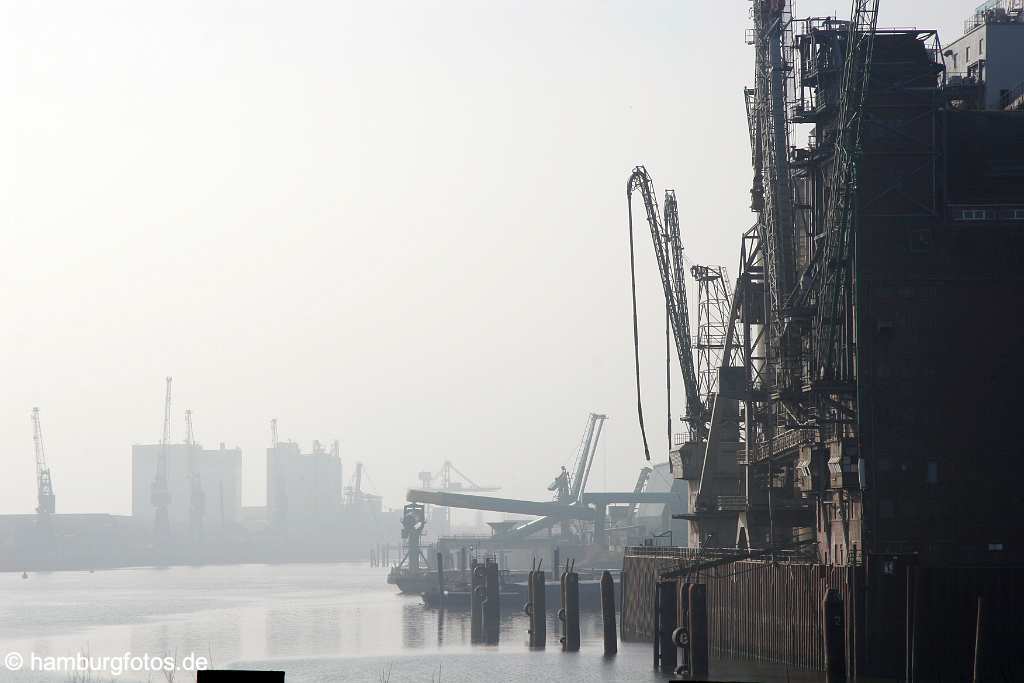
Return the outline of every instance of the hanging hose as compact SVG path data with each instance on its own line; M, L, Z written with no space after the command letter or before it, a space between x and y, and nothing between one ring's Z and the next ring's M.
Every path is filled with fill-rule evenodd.
M671 331L669 310L666 306L666 319L665 323L666 327L665 333L666 343L666 381L667 427L667 446L670 454L672 446L672 425L671 392Z
M627 187L628 228L629 236L632 302L633 335L634 347L635 373L638 419L644 447L645 457L647 461L651 460L644 422L641 387L639 353L638 319L634 235L631 202L632 193L631 188L632 177Z

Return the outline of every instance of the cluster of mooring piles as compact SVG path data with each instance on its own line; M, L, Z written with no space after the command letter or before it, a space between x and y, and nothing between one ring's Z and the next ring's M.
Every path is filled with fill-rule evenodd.
M474 558L471 562L470 610L471 614L471 640L472 644L497 645L500 637L501 591L501 572L492 557L481 563ZM581 647L580 614L580 576L575 570L575 562L568 559L560 575L558 583L559 606L557 614L560 625L559 641L564 652L578 652ZM547 643L547 598L548 586L542 562L535 561L527 579L527 591L528 599L523 608L529 623L527 644L531 649L544 650ZM615 584L610 571L604 571L600 580L604 654L609 657L617 654L617 619L615 607ZM444 586L443 562L438 561L438 577L440 596L439 607L444 608L446 592Z

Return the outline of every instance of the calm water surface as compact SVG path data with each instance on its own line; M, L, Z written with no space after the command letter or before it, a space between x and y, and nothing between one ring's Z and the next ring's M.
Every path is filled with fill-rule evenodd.
M20 574L0 574L0 681L30 682L70 681L68 673L26 672L30 657L87 656L93 661L126 654L176 658L180 664L189 653L209 659L216 668L270 668L287 671L287 683L342 681L381 681L434 681L522 680L543 681L667 681L652 671L649 645L622 644L617 658L603 659L599 614L584 614L581 653L564 654L559 651L556 619L552 616L548 627L549 645L545 652L528 652L526 646L527 621L520 611L503 607L500 645L496 647L471 646L468 613L456 611L439 612L424 607L419 597L398 595L385 581L385 570L358 564L313 565L259 565L128 569L122 570L33 574L23 580ZM821 678L719 661L711 674L733 680L810 682ZM165 681L162 673L124 673L114 677L109 667L93 681ZM13 651L24 657L23 669L15 673L6 669L2 658ZM194 674L177 673L176 683L195 680Z

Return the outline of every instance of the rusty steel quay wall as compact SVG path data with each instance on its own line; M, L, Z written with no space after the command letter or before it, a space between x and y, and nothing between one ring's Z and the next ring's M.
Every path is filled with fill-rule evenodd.
M690 581L707 585L709 624L709 640L712 656L788 664L796 668L819 670L824 668L821 607L825 593L831 588L838 589L845 600L848 670L855 671L857 600L853 599L863 570L855 567L834 567L798 562L774 562L763 560L742 560L702 571L690 577ZM697 551L685 548L629 547L624 555L622 634L624 640L653 641L653 586L661 572L684 567L693 561Z

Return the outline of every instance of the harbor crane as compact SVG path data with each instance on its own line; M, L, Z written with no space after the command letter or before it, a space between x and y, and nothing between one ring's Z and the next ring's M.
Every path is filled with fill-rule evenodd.
M376 497L363 490L363 481L365 474L365 468L363 462L356 462L355 471L350 481L350 485L344 488L345 503L352 508L361 507L366 507Z
M454 466L450 460L445 460L440 471L436 474L428 471L419 472L419 478L422 490L433 491L477 493L500 491L500 487L488 486L481 486ZM450 507L444 506L434 506L438 508L439 515L431 514L431 523L438 528L434 531L439 535L450 532L452 524L452 512ZM433 484L436 480L441 485L435 488Z
M155 508L154 527L155 535L158 540L166 540L170 534L170 527L168 509L171 499L167 478L167 447L170 437L171 403L172 378L167 376L166 381L163 427L155 477L151 487L151 503Z
M686 404L684 420L689 428L688 443L698 447L706 441L718 379L718 366L730 364L726 351L728 330L732 328L730 295L724 268L694 265L689 270L698 284L696 349L691 336L690 317L686 286L687 260L685 256L680 227L677 196L674 190L665 190L663 214L659 213L653 182L646 168L641 165L634 168L627 182L627 204L629 216L630 252L633 298L634 337L638 414L647 460L650 456L644 424L640 385L638 329L636 308L635 253L633 234L632 198L635 192L641 195L650 229L666 304L666 337L670 329L674 339L677 359L683 379ZM668 417L667 434L669 449L674 445L671 412ZM671 407L671 379L666 368L666 383Z
M588 421L574 460L572 474L564 466L556 479L548 486L548 490L556 493L555 498L557 502L568 505L578 503L585 488L601 436L604 423L607 419L607 415L591 413L588 417Z
M50 469L47 463L40 419L40 411L38 407L33 407L32 412L33 436L36 466L37 484L37 506L36 510L39 520L45 523L51 515L55 513L55 498Z
M202 537L205 512L205 494L201 480L201 475L196 464L198 445L195 438L191 409L185 411L186 431L186 444L188 451L188 455L190 490L190 504L189 508L190 528L194 538Z
M587 493L586 484L604 423L608 418L604 415L591 413L571 473L565 468L549 489L556 493L555 500L542 502L454 493L435 490L409 489L406 498L407 502L534 516L539 518L502 533L502 538L510 540L525 537L564 521L588 521L594 523L594 542L600 545L606 538L606 511L608 505L642 503L677 505L677 494L628 491Z
M660 214L653 182L645 166L636 166L627 181L626 191L629 220L630 254L633 296L633 318L638 410L646 457L651 460L643 420L640 386L638 328L636 308L635 253L633 234L632 199L636 191L641 195L653 242L666 305L666 313L675 342L677 358L683 377L686 400L686 412L684 420L688 423L692 437L702 440L706 435L706 424L708 420L708 410L700 396L693 354L688 306L686 297L684 255L679 225L677 202L674 191L666 192L664 218ZM671 447L671 425L669 435Z

